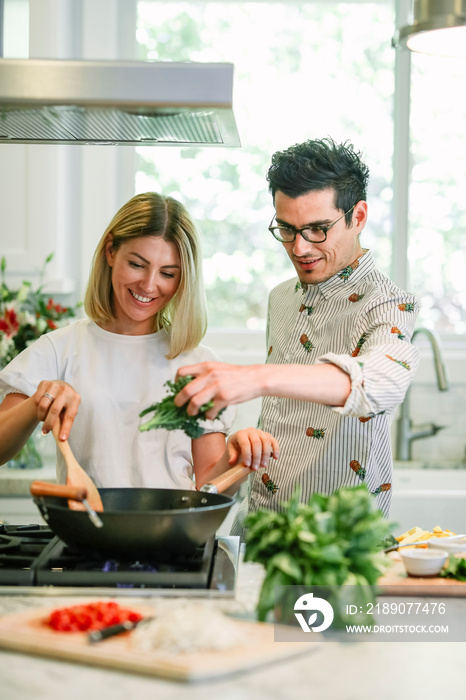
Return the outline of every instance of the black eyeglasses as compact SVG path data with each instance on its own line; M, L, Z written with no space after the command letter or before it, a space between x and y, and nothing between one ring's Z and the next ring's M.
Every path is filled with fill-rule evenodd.
M310 224L300 229L284 224L280 225L272 226L276 214L272 219L270 226L268 228L277 241L284 242L294 242L299 233L305 240L312 243L321 243L326 242L328 230L354 209L354 204L348 211L334 221L327 225L314 225Z

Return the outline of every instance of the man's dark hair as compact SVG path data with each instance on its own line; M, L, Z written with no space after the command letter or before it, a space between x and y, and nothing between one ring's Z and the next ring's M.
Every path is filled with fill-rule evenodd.
M330 137L319 140L309 140L301 144L297 144L274 154L267 175L269 189L274 199L276 191L281 191L287 196L295 198L313 191L321 191L327 189L334 189L336 194L335 199L336 208L346 212L360 200L366 200L369 169L361 160L361 153L355 151L351 143L336 144ZM347 216L347 225L351 222L351 211Z

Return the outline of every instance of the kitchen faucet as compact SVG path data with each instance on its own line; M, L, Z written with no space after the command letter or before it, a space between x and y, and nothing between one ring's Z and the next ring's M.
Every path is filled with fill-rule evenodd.
M395 459L401 461L409 461L412 457L412 442L417 439L428 437L434 435L446 426L439 426L432 423L414 427L410 415L410 388L409 388L401 408L400 415L397 421L396 442ZM432 348L437 384L439 391L448 391L449 386L446 369L441 352L440 340L438 336L435 332L423 327L418 327L414 332L412 336L412 341L419 334L425 334Z

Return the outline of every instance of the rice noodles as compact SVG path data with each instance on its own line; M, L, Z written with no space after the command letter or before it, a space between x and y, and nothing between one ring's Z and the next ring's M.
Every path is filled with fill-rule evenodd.
M154 619L137 627L132 636L133 644L142 650L149 651L157 650L174 653L202 651L223 650L244 644L243 634L240 625L206 602L195 602L178 599L174 601L166 601L164 605L154 611Z

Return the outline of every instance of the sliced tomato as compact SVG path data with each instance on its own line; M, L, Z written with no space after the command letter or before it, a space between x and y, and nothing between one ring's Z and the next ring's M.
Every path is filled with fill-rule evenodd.
M142 615L134 611L120 607L119 604L113 601L105 602L99 601L91 603L62 608L52 611L44 623L56 631L66 632L89 631L101 629L127 621L136 622L142 619Z

